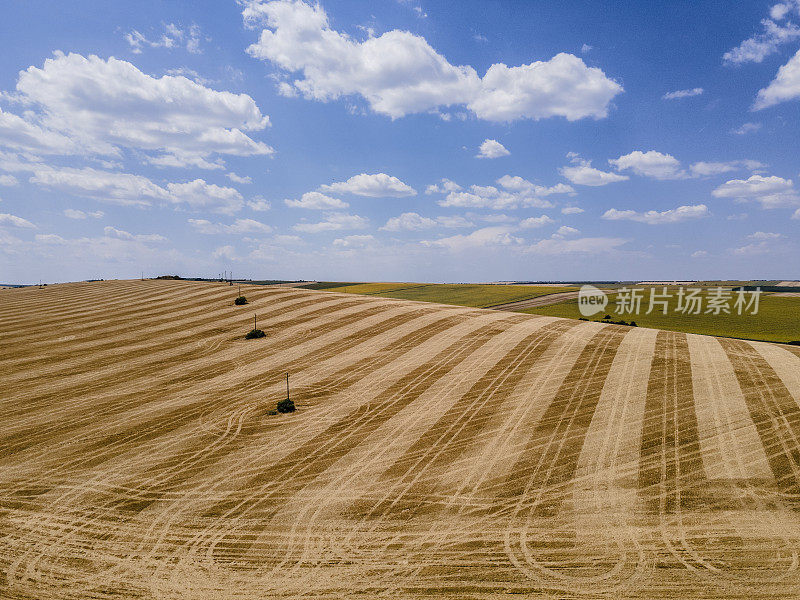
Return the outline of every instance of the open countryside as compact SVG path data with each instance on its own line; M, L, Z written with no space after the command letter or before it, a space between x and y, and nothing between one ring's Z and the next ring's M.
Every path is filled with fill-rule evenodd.
M233 306L236 289L224 284L177 281L115 281L0 290L4 384L0 453L0 567L6 596L16 598L92 598L435 597L683 598L790 597L800 594L797 448L800 388L800 349L790 346L463 307L286 287L246 286L247 306ZM269 410L284 393L284 373L289 373L296 412L280 416ZM267 338L244 340L255 312Z

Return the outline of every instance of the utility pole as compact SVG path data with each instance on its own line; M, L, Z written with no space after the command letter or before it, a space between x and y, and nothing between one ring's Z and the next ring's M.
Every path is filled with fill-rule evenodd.
M257 315L254 314L254 330L258 329L257 328Z
M286 376L286 381L287 397L287 401L290 397L289 392L289 375L287 371Z

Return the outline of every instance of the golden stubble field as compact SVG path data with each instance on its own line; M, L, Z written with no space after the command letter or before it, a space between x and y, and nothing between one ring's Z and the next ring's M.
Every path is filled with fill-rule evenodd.
M733 598L800 597L800 352L792 347L510 313L297 289L247 286L248 306L234 308L235 287L176 281L118 281L0 290L0 595L2 599L416 598ZM268 415L283 394L288 371L298 412L288 415ZM245 341L255 311L268 338Z

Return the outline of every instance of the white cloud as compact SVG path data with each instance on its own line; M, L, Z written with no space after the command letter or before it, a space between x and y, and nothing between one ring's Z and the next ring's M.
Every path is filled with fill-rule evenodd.
M342 238L337 238L332 242L333 246L341 248L362 248L371 245L375 242L375 238L371 235L353 235Z
M62 212L67 218L78 220L83 220L89 218L93 218L98 219L103 217L104 213L101 211L94 211L90 212L74 209L66 209Z
M473 226L472 222L460 216L442 216L434 218L425 217L415 212L407 212L395 217L390 218L380 230L393 232L404 231L417 231L436 227L455 228Z
M736 179L727 181L711 192L713 196L719 198L731 198L741 200L753 200L759 202L763 208L775 208L796 205L800 199L793 185L792 180L774 176L753 175L746 180Z
M300 200L295 200L289 199L283 200L288 207L318 210L323 210L342 209L347 208L349 204L338 199L326 195L319 192L312 191L303 194Z
M168 200L172 203L179 204L185 204L194 209L207 209L224 214L231 214L241 209L244 203L242 196L236 189L207 183L202 179L197 179L186 183L168 183L166 187L169 192Z
M731 133L738 135L744 135L758 131L763 127L761 123L746 122L739 127L732 130L731 129Z
M320 186L321 191L334 194L352 194L361 196L377 198L384 197L392 197L397 198L417 195L415 190L397 178L384 173L370 174L364 173L351 177L346 181Z
M692 258L700 258L708 256L709 254L707 251L703 250L694 251L691 255Z
M197 54L201 53L200 47L201 33L200 27L194 24L184 29L172 23L164 24L164 31L157 39L151 40L147 39L143 34L136 30L132 30L123 36L131 48L131 52L135 54L141 54L143 47L172 49L182 47L191 53Z
M225 175L233 182L240 184L252 184L252 178L248 176L240 176L233 172L230 172Z
M0 226L11 226L19 228L30 228L34 229L37 227L32 223L25 219L11 214L5 213L0 213Z
M796 209L791 218L795 220L796 220L800 219L800 209Z
M773 106L782 102L788 101L800 98L800 51L798 51L786 64L780 67L775 78L766 88L762 89L758 92L756 100L753 106L753 110L759 110Z
M363 229L367 227L369 222L366 218L356 215L352 215L341 213L331 213L327 215L325 220L317 223L298 223L292 227L296 231L310 233L317 233L325 231L330 231L352 229Z
M499 142L493 139L487 139L480 145L479 152L476 156L478 158L485 158L492 159L510 155L510 152Z
M26 111L24 119L0 112L0 144L46 154L95 154L119 156L121 147L158 154L146 156L146 160L162 166L201 166L218 169L220 165L205 160L210 154L247 156L272 154L272 148L251 138L244 132L263 130L269 122L249 95L213 90L181 76L150 77L126 61L58 52L40 68L32 66L20 73L16 87L18 100L37 111Z
M553 234L552 238L561 238L565 237L579 234L580 230L569 226L563 225Z
M767 240L776 240L781 239L785 236L779 233L758 231L747 236L748 239L760 241Z
M546 215L542 215L538 217L530 217L523 220L518 224L522 228L538 228L546 225L556 223L553 219Z
M518 219L509 215L501 213L480 214L478 213L471 212L466 215L471 219L478 220L489 223L516 223Z
M39 165L34 167L34 173L29 182L64 192L93 198L107 203L132 206L150 206L153 200L170 200L170 193L145 177L126 173L109 172L87 167L81 169L64 167L54 168Z
M175 204L185 204L194 209L206 209L225 214L232 214L241 209L244 204L241 194L233 188L216 185L212 183L207 183L202 179L196 179L185 183L167 183L167 189L169 193L169 201Z
M437 184L431 184L426 187L425 194L429 195L435 193L447 193L461 190L462 188L459 184L446 178L442 178L442 180Z
M18 150L34 152L44 154L67 154L77 151L76 144L70 139L64 135L41 127L14 114L5 112L0 107L0 146Z
M703 88L697 87L698 88L678 90L666 93L662 97L662 99L667 100L671 100L697 96L701 95L705 92Z
M478 229L467 235L457 235L436 240L421 241L421 244L428 247L439 247L446 248L453 251L457 251L474 248L497 246L507 246L521 244L524 240L511 235L511 229L506 227L485 227L487 228Z
M592 46L585 43L583 43L581 49L581 53L585 54L591 51L593 47Z
M630 170L639 175L661 180L686 178L686 173L680 169L680 162L671 155L651 150L646 152L636 151L623 155L616 159L610 159L609 163L619 171Z
M574 194L574 190L571 186L563 184L547 187L535 184L518 176L505 175L496 181L503 189L501 190L493 186L471 186L468 191L455 191L448 193L446 197L437 203L442 207L486 208L500 210L524 207L552 208L552 203L543 198L555 194Z
M127 241L133 241L146 243L167 241L165 237L158 234L132 234L126 231L109 226L104 227L104 233L107 237L120 239Z
M590 162L581 160L577 165L563 167L559 170L560 174L572 183L577 185L592 186L603 186L612 183L628 180L628 176L609 172L605 172L592 167Z
M627 220L645 223L652 225L676 223L687 220L709 216L708 206L701 204L699 205L687 205L664 211L659 212L654 210L643 212L639 212L631 210L618 210L613 208L608 210L603 214L602 218L608 220Z
M497 180L497 183L507 190L514 192L542 197L554 194L574 194L574 190L571 186L560 183L550 187L542 186L531 182L521 177L517 176L504 175Z
M526 252L535 254L548 255L579 254L600 255L604 253L612 253L617 250L619 246L625 244L627 240L620 238L594 237L588 237L568 240L557 238L542 239L526 248Z
M480 94L467 105L479 118L494 121L511 121L524 118L536 120L557 116L573 121L589 117L597 119L607 117L610 101L623 90L622 86L607 77L598 67L588 67L579 57L561 52L548 61L539 61L516 67L508 67L501 62L490 66L482 80Z
M474 226L473 222L466 218L461 216L439 216L435 218L437 225L447 228L461 228Z
M427 217L424 217L414 212L406 212L397 217L391 217L381 229L387 231L396 231L407 230L411 231L436 227L437 224L435 220Z
M738 46L725 53L723 57L723 63L730 65L737 65L751 62L760 63L768 56L777 52L780 46L800 38L800 28L788 20L785 24L779 23L788 15L790 6L800 7L799 3L793 3L781 3L773 6L771 12L771 18L762 20L762 31L745 40Z
M246 49L252 56L272 63L286 72L300 74L290 85L307 99L330 101L345 96L359 95L365 99L373 111L395 119L409 114L435 111L442 107L465 105L480 118L495 121L562 116L569 120L606 117L610 100L623 91L621 86L607 77L599 68L588 68L581 59L569 54L558 54L551 59L511 68L501 63L491 65L482 79L472 66L453 66L447 59L433 49L424 38L406 31L393 30L376 37L370 35L362 42L333 29L323 8L300 1L279 0L270 2L247 2L243 11L244 22L251 27L264 26L258 41Z
M259 212L263 212L267 211L271 209L271 203L267 200L260 196L256 196L245 204L252 210Z
M230 261L236 261L240 260L236 253L235 248L231 245L225 245L217 248L212 252L212 257L216 259L220 259Z
M273 229L271 226L252 219L236 219L233 224L213 223L204 219L188 219L189 224L201 234L238 234L261 233L270 233Z
M733 254L741 256L750 256L766 254L774 251L778 246L774 243L784 238L783 234L758 231L745 237L750 243L732 250Z
M707 162L701 161L693 164L689 167L693 176L700 177L717 175L745 168L753 170L762 168L766 166L758 161L748 160L736 160L738 161L720 162Z
M14 176L10 175L0 175L0 186L12 187L18 185L18 180Z
M561 213L565 215L575 214L579 214L585 212L582 208L574 206L568 206L570 207L566 207L562 208Z

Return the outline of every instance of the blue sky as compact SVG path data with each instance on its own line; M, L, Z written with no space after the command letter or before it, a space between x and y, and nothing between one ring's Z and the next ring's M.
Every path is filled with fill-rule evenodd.
M7 2L0 30L0 282L16 283L179 273L212 276L226 269L241 277L344 280L491 281L497 280L797 278L799 225L800 1L647 3L643 2L441 2L409 0L309 2L281 0L273 2L106 2L100 11L95 2Z

